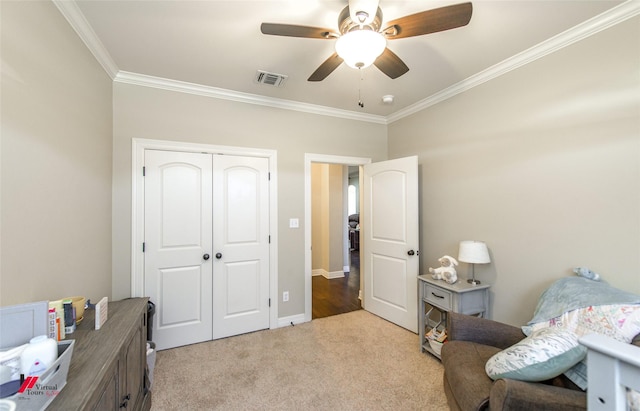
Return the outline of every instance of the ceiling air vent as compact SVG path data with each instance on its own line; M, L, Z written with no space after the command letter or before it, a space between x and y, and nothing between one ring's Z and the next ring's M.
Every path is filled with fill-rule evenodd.
M255 82L262 84L278 87L282 87L287 79L287 76L281 74L271 73L259 70L258 70L255 78Z

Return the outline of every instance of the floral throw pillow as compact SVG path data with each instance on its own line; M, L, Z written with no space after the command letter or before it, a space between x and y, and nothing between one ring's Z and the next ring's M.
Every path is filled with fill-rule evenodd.
M542 381L550 379L563 373L585 358L588 349L578 343L578 337L572 332L562 328L544 328L510 347L496 354L487 361L485 368L488 376L493 379L506 378L524 381Z

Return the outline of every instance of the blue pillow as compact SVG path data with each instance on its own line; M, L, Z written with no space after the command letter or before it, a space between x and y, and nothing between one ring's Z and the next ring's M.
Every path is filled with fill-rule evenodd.
M544 381L555 377L563 373L585 358L588 349L578 343L578 338L573 332L560 328L544 328L510 347L496 354L487 361L485 368L488 376L493 379L505 378L526 381Z

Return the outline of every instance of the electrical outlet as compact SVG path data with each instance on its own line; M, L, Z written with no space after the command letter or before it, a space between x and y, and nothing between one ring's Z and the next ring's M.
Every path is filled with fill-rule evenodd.
M289 293L288 291L284 291L283 294L282 298L283 302L288 302L289 300Z

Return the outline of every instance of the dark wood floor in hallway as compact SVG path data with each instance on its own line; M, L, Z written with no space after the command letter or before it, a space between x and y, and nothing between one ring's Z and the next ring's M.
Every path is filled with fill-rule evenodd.
M360 285L360 277L359 250L351 250L351 257L350 272L345 274L344 278L328 279L322 276L312 276L312 319L321 318L362 309L360 301L358 297Z

